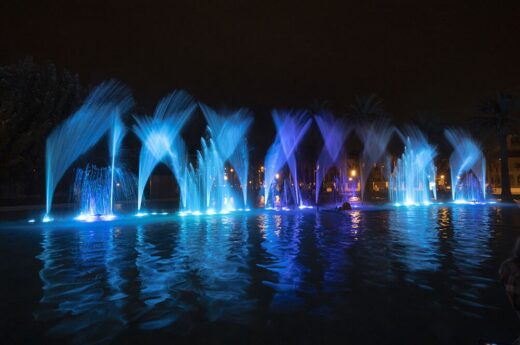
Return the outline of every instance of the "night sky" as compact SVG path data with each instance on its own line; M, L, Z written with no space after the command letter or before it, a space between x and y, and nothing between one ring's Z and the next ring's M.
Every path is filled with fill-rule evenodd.
M140 4L116 0L20 1L3 1L0 7L0 64L12 63L23 56L31 55L38 61L51 61L80 75L82 83L91 85L109 78L117 78L131 87L139 105L150 106L172 89L183 88L211 106L245 106L254 110L258 118L268 116L268 109L275 106L294 107L309 106L313 100L329 100L338 105L347 106L356 96L376 93L385 100L386 107L397 120L408 120L423 112L434 112L448 118L458 118L471 114L482 99L492 97L498 89L520 94L520 2L467 1L463 5L454 1L337 1L294 2L270 1L169 1L151 6L145 1Z

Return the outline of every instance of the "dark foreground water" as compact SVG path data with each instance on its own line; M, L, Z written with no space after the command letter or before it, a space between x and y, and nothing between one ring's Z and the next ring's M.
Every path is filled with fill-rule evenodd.
M73 343L212 344L331 344L476 344L480 338L510 341L520 333L520 326L497 279L498 264L507 257L516 237L520 235L520 210L515 207L481 206L433 206L341 213L316 211L272 213L256 211L245 214L175 218L161 224L119 225L85 225L74 228L39 227L21 228L0 227L0 343Z

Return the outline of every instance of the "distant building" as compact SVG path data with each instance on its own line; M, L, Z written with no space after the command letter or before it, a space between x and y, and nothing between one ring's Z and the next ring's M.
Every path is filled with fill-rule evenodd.
M507 137L509 156L508 162L511 188L513 194L520 194L520 136L515 135L511 135ZM500 160L496 158L494 159L488 159L487 170L487 180L492 189L494 194L501 194L501 185Z

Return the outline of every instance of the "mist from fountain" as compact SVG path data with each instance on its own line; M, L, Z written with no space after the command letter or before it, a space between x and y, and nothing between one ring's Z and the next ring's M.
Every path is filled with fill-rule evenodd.
M436 187L435 183L436 169L434 162L436 155L436 151L435 147L429 144L425 135L418 129L414 127L407 127L404 132L398 132L405 146L403 155L397 160L389 179L389 192L391 202L397 205L426 205L430 204L432 199L436 200Z
M344 154L344 143L346 139L351 132L353 128L347 125L345 119L336 118L330 113L322 113L315 116L314 118L318 126L324 142L324 145L322 149L316 165L315 203L318 204L321 185L325 176L329 169L335 166L339 172L338 180L341 192L346 184L347 169L346 164L341 164L341 160L346 158Z
M292 189L294 202L296 206L303 206L303 202L298 184L296 160L294 154L301 140L310 127L312 120L305 111L280 111L274 110L272 115L277 133L275 141L268 150L265 158L264 167L264 189L265 205L268 206L270 196L276 176L286 163L287 164L292 178Z
M454 150L450 157L450 171L451 179L452 199L457 202L480 202L485 200L486 196L486 175L486 160L478 142L474 140L470 134L466 130L450 128L444 131L445 136L452 146Z
M360 167L360 189L361 197L364 201L366 197L366 184L371 171L376 164L381 164L389 159L388 157L387 148L391 138L395 131L395 128L391 125L389 120L384 118L375 120L369 124L361 124L356 127L356 132L363 143L363 150L361 154Z
M51 220L50 216L55 189L65 173L76 160L96 144L110 129L114 125L114 121L107 121L107 118L120 117L130 110L133 104L132 98L128 90L116 81L109 81L101 84L92 91L80 108L60 125L48 136L46 144L46 214L43 221ZM115 162L116 150L116 140L113 140L113 151L111 155Z

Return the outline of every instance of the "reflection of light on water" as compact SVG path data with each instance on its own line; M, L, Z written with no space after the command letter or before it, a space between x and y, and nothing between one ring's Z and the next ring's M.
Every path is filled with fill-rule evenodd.
M275 233L277 237L279 237L282 229L281 223L282 225L282 216L277 214L277 215L274 216L275 222L275 228L274 233Z
M95 215L81 213L73 219L77 221L92 223L90 222L103 221L111 221L115 219L117 217L113 214L101 215Z
M361 221L361 211L357 210L355 211L350 212L350 216L352 221L352 227L354 228L358 228Z
M117 242L118 241L124 241L121 235L121 228L110 228L109 238L105 260L105 265L107 273L107 281L110 288L110 295L109 300L119 308L123 308L126 304L128 295L124 290L124 286L128 282L123 273L125 268L132 264L131 259L126 256L127 250L125 243ZM123 313L121 313L121 319L122 323L126 324Z
M460 244L453 248L452 253L454 259L454 265L457 272L452 278L453 289L458 292L455 298L457 302L462 304L463 311L469 315L474 316L482 306L484 297L483 292L483 288L495 284L494 279L488 279L481 274L484 269L496 271L496 264L490 261L493 257L493 253L490 247L490 239L491 235L490 226L490 219L489 214L493 208L483 207L458 206L451 208L452 216L453 242ZM468 279L472 280L470 285Z
M264 239L266 238L266 230L267 224L266 226L267 216L264 214L260 214L262 215L259 215L257 219L258 219L257 223L258 225L259 231L263 240Z
M139 292L139 296L144 305L139 312L143 315L140 320L140 327L148 330L166 327L174 322L177 318L176 310L172 307L169 287L176 279L177 275L182 274L182 270L174 269L174 262L169 251L167 245L166 250L159 243L152 241L154 233L151 229L140 226L137 229L137 240L135 248L138 255L135 261L135 265L138 271L141 287ZM170 308L169 312L165 313L161 308L161 304L163 308Z
M350 255L347 249L351 247L357 239L356 235L361 224L360 216L361 212L350 212L350 217L322 217L322 213L316 213L314 235L321 265L323 272L323 283L319 282L323 290L319 294L324 296L324 292L331 293L334 297L336 293L345 293L350 290L348 284ZM324 301L320 308L336 308L339 301L334 298L329 302Z
M479 205L492 204L496 204L496 201L475 201L460 199L452 201L453 204L464 205Z
M438 216L437 221L439 225L440 238L444 239L448 239L449 237L448 230L452 227L449 209L446 207L441 207L443 208L439 208L437 215Z
M307 205L301 205L297 208L302 209L313 209L313 206Z
M43 231L42 252L38 257L42 262L43 266L40 272L42 283L43 294L38 307L34 313L36 320L50 322L53 326L48 330L48 335L60 337L67 335L72 336L77 343L107 343L116 336L126 325L124 315L121 309L124 305L126 296L122 291L124 282L120 272L124 266L119 259L128 253L129 245L117 246L113 244L114 237L111 228L94 231L80 231L76 229L64 231L55 229Z
M199 281L204 288L204 293L199 297L206 307L208 320L230 320L243 322L253 307L253 302L247 295L246 290L250 283L250 277L247 273L247 258L250 252L247 245L248 237L247 226L243 226L240 222L240 218L224 217L220 219L212 218L205 223L206 233L205 243L201 243L200 267L193 268L200 272Z
M414 295L435 294L434 301L426 303L425 309L435 311L439 304L453 306L458 314L482 316L493 306L488 297L495 288L496 261L494 249L512 238L511 232L496 233L501 227L509 231L512 220L506 217L509 209L448 204L441 206L435 205L428 207L395 208L389 207L378 211L320 212L272 212L238 213L231 216L172 217L171 221L153 225L113 227L115 223L99 223L94 227L83 224L74 229L64 229L42 226L41 272L42 298L34 314L37 320L48 324L54 336L70 336L75 343L109 343L122 330L125 337L127 327L151 330L163 328L182 332L184 327L218 327L218 320L240 324L247 323L251 314L256 318L258 305L263 305L265 318L278 311L293 313L301 311L334 317L348 309L354 315L372 298L368 292L372 288L402 289L402 295L392 292L395 298L405 298L411 292L411 301L416 301ZM358 309L350 301L361 298Z
M260 266L276 274L274 278L264 281L264 284L274 289L275 293L270 304L270 308L274 310L290 310L299 309L303 302L299 294L304 285L305 279L304 275L309 269L300 263L298 259L300 252L300 243L303 229L300 227L302 214L297 213L295 214L276 214L268 216L265 231L265 239L262 243L262 246L268 254L269 258L266 263Z
M211 321L220 320L231 320L243 323L253 305L246 292L250 280L247 268L247 258L249 254L247 245L248 233L247 227L240 217L185 217L180 219L179 228L172 231L167 231L168 241L164 239L166 227L157 228L153 227L138 228L137 255L136 264L141 282L140 297L145 306L140 312L142 317L138 320L141 328L150 330L169 327L185 316L188 320L203 310L207 319Z
M435 208L426 207L410 207L408 208L399 208L389 213L389 230L395 238L396 242L402 246L402 252L396 259L403 262L406 266L408 270L408 280L413 281L414 277L413 272L423 270L436 271L439 267L439 258L437 254L438 239L434 221Z
M358 210L354 211L349 212L350 216L352 225L351 226L353 235L357 235L358 231L361 221L361 212ZM359 238L355 237L355 241L356 240Z

